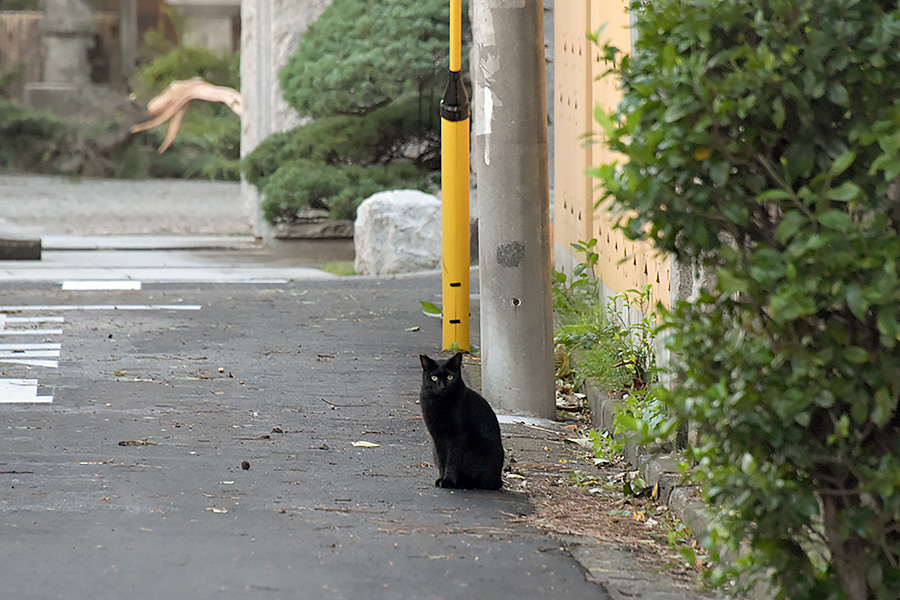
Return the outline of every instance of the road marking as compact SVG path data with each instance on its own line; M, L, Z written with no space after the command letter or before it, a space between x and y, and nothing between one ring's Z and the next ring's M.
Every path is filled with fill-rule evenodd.
M57 311L114 311L118 310L125 311L151 311L155 310L166 311L188 311L201 310L202 306L198 305L11 305L9 306L0 306L0 312L19 312L42 311L54 312Z
M112 280L108 281L84 281L79 280L75 281L63 281L60 288L64 291L118 291L122 290L129 291L136 291L141 290L142 285L140 281L131 280L117 281Z
M34 379L0 379L0 403L52 403L54 397L50 396L38 396L38 380Z
M34 335L48 336L49 335L60 335L63 333L62 329L29 329L27 326L34 324L46 322L54 322L63 323L63 317L8 317L5 313L0 313L0 336L11 336ZM8 328L8 325L25 325L26 327Z
M37 344L0 344L0 363L7 364L20 364L24 365L57 368L61 349L61 344L57 343L41 343Z
M0 322L13 323L27 323L50 322L64 323L64 317L60 316L9 316L4 314L0 314Z
M63 333L63 329L37 329L29 330L25 329L17 330L4 329L0 328L0 336L36 335L59 335Z
M20 344L0 344L0 352L7 351L18 352L16 351L35 350L55 350L58 352L61 348L61 344L57 343L34 343L30 344L26 343Z

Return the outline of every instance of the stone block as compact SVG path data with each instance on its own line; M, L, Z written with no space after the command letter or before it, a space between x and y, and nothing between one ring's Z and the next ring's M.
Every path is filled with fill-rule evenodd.
M354 228L355 268L358 274L373 275L382 275L412 272L439 268L441 259L441 202L435 196L416 190L395 190L375 194L363 202L358 209Z

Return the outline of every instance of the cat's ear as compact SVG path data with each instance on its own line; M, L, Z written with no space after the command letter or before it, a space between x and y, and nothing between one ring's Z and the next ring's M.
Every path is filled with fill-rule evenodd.
M420 361L423 369L427 371L432 370L436 367L436 363L430 358L426 355L422 354L420 357Z
M461 366L462 358L463 356L461 352L458 352L452 357L447 361L447 367L453 370L460 370Z

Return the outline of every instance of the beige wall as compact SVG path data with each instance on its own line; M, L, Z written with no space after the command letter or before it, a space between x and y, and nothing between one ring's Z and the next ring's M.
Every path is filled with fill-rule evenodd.
M606 23L601 39L624 51L631 48L630 16L627 11L628 0L568 0L555 3L555 66L554 102L555 146L554 189L554 257L556 268L569 273L579 257L569 244L596 238L600 258L596 271L607 295L651 284L651 303L661 302L669 306L671 259L667 256L658 256L648 244L631 242L613 227L604 210L593 207L602 194L595 181L584 174L587 168L617 160L603 144L585 145L586 135L598 129L593 119L594 106L598 105L608 111L616 106L621 96L613 77L599 78L608 67L602 60L600 49L587 39L587 32L596 32Z

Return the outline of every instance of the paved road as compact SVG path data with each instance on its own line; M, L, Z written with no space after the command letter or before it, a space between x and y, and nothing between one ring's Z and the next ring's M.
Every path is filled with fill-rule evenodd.
M39 231L45 247L42 261L0 262L0 562L0 597L19 600L147 598L222 599L412 598L559 598L692 600L697 597L643 565L613 543L559 537L524 525L519 517L532 511L531 498L516 481L500 492L457 492L435 489L429 442L416 402L422 351L437 354L439 322L421 315L419 300L439 301L440 281L436 273L393 278L336 278L311 267L303 257L272 256L232 227L235 202L223 221L205 220L209 201L194 196L198 189L221 194L224 206L235 199L236 186L118 182L70 183L56 179L0 177L0 226ZM547 445L562 447L558 435L507 423L502 426L507 455L542 465ZM143 202L161 195L171 200L143 212ZM45 216L34 220L19 204L28 201ZM210 227L197 233L183 224L201 222ZM170 208L181 216L172 222L163 214ZM143 218L140 228L122 224ZM121 290L91 290L108 284ZM477 324L477 295L471 309Z
M421 315L417 301L432 298L440 282L433 276L388 280L360 279L243 286L160 285L129 292L64 292L50 284L7 285L0 292L6 317L54 317L56 321L6 323L2 342L30 337L38 344L60 344L58 367L3 363L0 368L3 379L37 380L36 394L53 402L0 404L4 432L0 438L0 591L18 600L62 598L606 598L557 540L509 521L530 510L527 496L511 492L457 492L435 489L427 437L416 402L419 373L417 353L434 352L440 324ZM0 360L47 360L23 351ZM30 328L49 330L34 336L4 334ZM354 446L367 441L378 447Z

